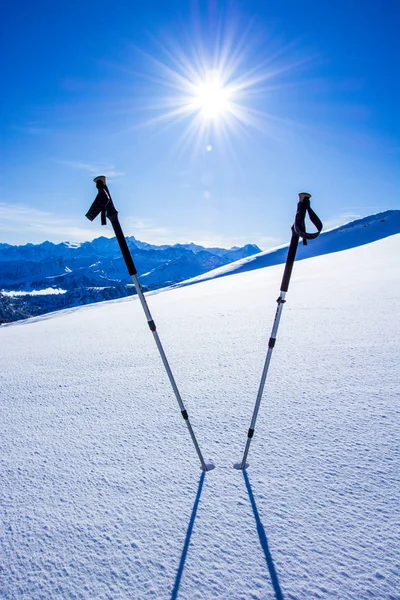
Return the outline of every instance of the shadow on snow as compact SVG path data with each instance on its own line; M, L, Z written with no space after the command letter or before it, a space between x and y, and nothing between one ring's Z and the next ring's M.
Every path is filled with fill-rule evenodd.
M200 477L198 488L190 519L186 535L181 557L175 580L174 585L171 596L171 600L176 600L177 598L184 567L192 533L203 486L205 476L205 472L203 471Z
M267 538L264 527L261 521L249 479L246 471L243 471L243 475L255 519L260 543L264 553L272 584L275 594L276 600L285 600L280 586L278 577L269 547Z
M246 471L242 471L257 527L257 531L260 543L263 550L271 580L276 600L284 600L278 577L269 547L266 533L260 518L250 482ZM201 473L195 500L192 510L181 556L174 584L171 595L171 600L177 600L181 581L195 521L204 483L205 472Z

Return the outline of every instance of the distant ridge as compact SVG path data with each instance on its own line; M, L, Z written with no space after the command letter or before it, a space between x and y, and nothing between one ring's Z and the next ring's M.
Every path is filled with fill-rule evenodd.
M74 306L123 297L136 293L115 237L109 238L102 236L90 242L78 243L65 242L57 244L46 241L40 244L26 244L19 247L0 243L0 323L24 318ZM158 246L139 241L130 235L127 241L145 290L152 290L164 287L260 252L260 248L249 243L241 248L207 248L193 243Z
M370 243L386 237L400 233L400 210L389 210L384 212L358 219L326 231L322 232L320 236L305 246L300 242L297 254L296 261L316 256L344 250ZM262 252L208 272L205 274L177 284L172 287L179 287L193 284L198 282L284 263L286 260L288 244ZM290 237L290 231L287 236Z
M100 237L92 241L80 244L44 242L38 245L12 246L8 244L0 244L0 324L66 308L124 297L135 293L134 287L128 274L115 238ZM132 236L127 239L145 290L180 287L194 284L198 282L284 263L286 259L288 244L263 252L255 245L249 244L241 248L234 247L228 250L220 248L206 248L192 243L167 246L156 246L137 240ZM324 232L305 247L300 243L297 256L298 260L357 247L400 233L400 210L390 210L358 219Z

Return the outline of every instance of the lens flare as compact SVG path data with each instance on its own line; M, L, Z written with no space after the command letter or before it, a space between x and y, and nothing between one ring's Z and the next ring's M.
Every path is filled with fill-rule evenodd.
M159 114L143 125L164 123L169 128L180 122L186 123L176 141L180 150L186 151L190 145L192 151L208 149L212 141L222 141L231 146L231 135L239 134L247 136L251 128L258 129L272 138L278 139L282 137L280 130L285 121L265 111L268 97L281 87L286 87L289 82L280 82L281 75L293 70L305 61L299 60L290 63L282 61L282 55L286 54L287 47L269 47L264 38L262 48L254 48L251 26L217 31L213 39L209 36L207 45L203 42L208 36L200 31L198 37L186 35L188 42L161 44L159 40L154 40L158 48L157 56L146 54L154 69L148 75L158 100L147 104L146 108Z

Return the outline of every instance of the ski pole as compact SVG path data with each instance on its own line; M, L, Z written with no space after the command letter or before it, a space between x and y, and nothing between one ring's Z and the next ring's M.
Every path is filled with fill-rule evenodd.
M207 472L210 468L210 465L207 467L196 438L186 410L169 364L164 350L157 332L155 323L152 317L139 281L136 268L130 252L118 218L118 212L115 208L107 185L105 176L99 176L94 179L98 192L97 196L85 216L92 222L101 212L101 221L102 225L106 225L106 217L110 220L118 243L129 273L133 281L150 329L153 335L164 366L180 408L182 416L185 421L200 461L202 470Z
M299 193L299 199L294 223L292 227L292 235L287 256L285 267L280 289L280 294L277 300L278 306L276 312L271 334L269 339L268 348L254 409L250 427L248 431L247 440L242 460L239 467L242 471L246 469L246 461L254 431L267 376L273 349L275 345L277 333L285 299L286 293L288 289L300 237L303 239L303 244L307 246L307 240L317 238L323 227L322 223L310 206L310 202L311 194L305 193ZM311 221L317 229L317 232L311 233L306 232L305 221L306 212Z

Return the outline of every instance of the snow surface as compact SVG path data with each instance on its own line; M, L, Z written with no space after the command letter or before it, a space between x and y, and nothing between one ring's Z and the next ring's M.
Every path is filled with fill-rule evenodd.
M345 250L376 241L380 239L400 233L400 210L390 210L367 216L324 231L310 245L304 246L300 240L296 255L296 261L314 256ZM180 287L224 276L285 263L289 244L288 243L244 258L175 284L170 287Z
M395 599L400 598L398 502L399 478L399 409L396 403L399 387L399 266L400 234L361 247L297 262L293 273L245 476L232 467L242 457L275 310L283 268L282 264L148 296L148 302L205 457L216 464L216 470L203 474L141 309L136 297L62 311L0 327L0 392L3 428L0 444L2 509L0 598L13 599L219 599L223 600L336 598L340 600Z
M3 295L11 297L26 296L34 296L51 295L55 295L64 294L68 291L61 288L45 288L45 289L26 291L10 291L0 290Z

